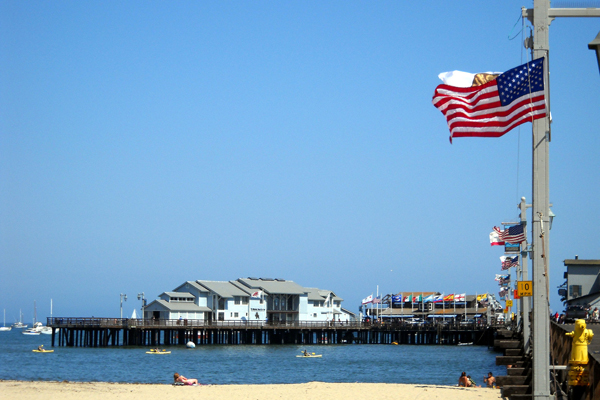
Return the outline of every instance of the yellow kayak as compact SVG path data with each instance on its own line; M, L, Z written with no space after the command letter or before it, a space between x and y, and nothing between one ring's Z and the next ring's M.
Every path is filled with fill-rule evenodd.
M150 350L152 351L147 351L146 354L171 354L171 351L156 351Z
M55 351L53 350L39 350L36 349L32 350L33 352L40 353L52 353Z

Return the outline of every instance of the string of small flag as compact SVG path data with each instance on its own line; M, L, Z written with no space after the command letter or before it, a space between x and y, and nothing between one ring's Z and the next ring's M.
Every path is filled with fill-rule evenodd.
M489 235L490 242L491 246L511 244L519 244L525 240L525 232L523 224L517 224L502 230L497 227L493 227L493 231ZM499 296L501 300L505 300L510 290L510 285L511 279L510 275L502 275L496 274L495 280L497 281L500 287L499 292ZM514 256L508 256L500 256L501 270L506 271L513 267L519 267L519 255Z

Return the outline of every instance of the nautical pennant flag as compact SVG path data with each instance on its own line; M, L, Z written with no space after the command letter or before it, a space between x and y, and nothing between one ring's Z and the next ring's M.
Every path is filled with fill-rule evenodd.
M507 270L512 267L516 267L519 266L519 257L518 255L514 257L506 256L501 256L500 258L502 265L502 270Z
M495 226L494 229L498 234L500 239L506 242L516 244L520 243L525 240L525 235L522 223L508 228L509 229L501 230Z
M486 299L487 299L487 293L485 294L477 295L477 300L478 302L483 300Z
M443 73L438 76L445 82L435 89L432 104L445 115L450 131L450 143L453 137L500 137L517 126L546 116L546 109L544 89L544 58L539 58L514 68L496 77L492 74L477 74L484 75L483 84L475 80L470 84L463 82L450 81L447 75L460 74L459 70L452 73Z

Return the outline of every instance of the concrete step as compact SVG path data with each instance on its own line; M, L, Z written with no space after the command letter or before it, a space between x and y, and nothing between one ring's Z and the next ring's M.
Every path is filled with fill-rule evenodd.
M502 388L502 396L507 397L512 397L513 395L520 394L529 394L532 392L532 388L528 385L509 385L511 386L506 386Z
M533 399L533 395L531 394L514 394L509 396L509 400L526 400Z
M529 385L531 381L531 377L529 376L519 376L513 375L511 376L500 376L496 377L496 381L498 386L507 387L505 386L522 385Z
M509 356L520 356L523 354L523 350L521 349L505 349L504 354L504 355Z
M515 367L511 368L507 368L507 375L510 376L523 376L530 375L531 373L531 368L519 367Z
M516 332L512 330L502 329L498 329L496 332L496 337L499 338L513 338L518 336L518 332Z
M519 340L509 340L497 339L495 340L494 341L494 348L499 349L522 349L523 347L522 342Z
M496 359L496 365L517 365L517 367L519 362L524 363L525 361L524 357L522 356L497 356Z

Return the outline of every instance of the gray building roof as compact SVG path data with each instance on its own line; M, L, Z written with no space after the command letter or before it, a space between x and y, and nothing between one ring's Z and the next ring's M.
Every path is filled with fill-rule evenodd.
M262 290L270 294L281 294L302 295L307 293L309 290L292 281L288 281L281 279L259 278L241 278L236 280L249 288Z
M335 301L342 301L344 300L340 297L339 297L333 292L329 290L319 290L319 294L325 298L331 293L332 295L332 299Z
M319 289L313 288L306 288L306 289L308 296L308 300L311 301L323 301L326 299L319 293Z
M165 294L171 298L171 297L184 298L195 298L195 296L188 292L166 292L162 293Z
M341 309L344 313L348 314L353 317L356 318L356 314L344 308L341 308Z
M592 266L596 267L600 266L600 260L587 259L567 259L565 260L564 261L564 265L567 266Z
M200 292L204 292L207 293L208 291L206 288L198 284L197 282L193 281L187 281L173 290L176 292L182 288L187 288L185 287L190 286L192 287Z
M183 302L169 302L162 300L155 300L146 307L148 307L154 303L156 303L161 306L165 309L171 311L199 312L208 312L213 311L207 307L202 307L197 305L193 303Z
M232 298L235 296L248 296L249 294L230 282L214 281L203 281L199 280L196 282L223 298Z
M321 301L326 300L330 293L332 294L332 300L337 301L343 301L343 299L339 297L333 292L329 290L323 290L316 288L304 288L308 295L308 300L317 301Z

